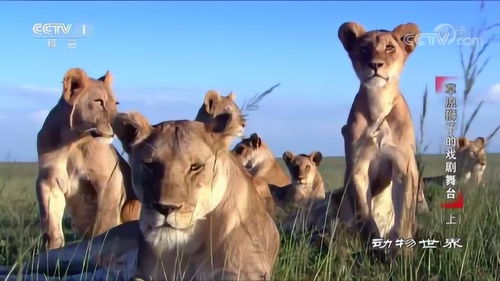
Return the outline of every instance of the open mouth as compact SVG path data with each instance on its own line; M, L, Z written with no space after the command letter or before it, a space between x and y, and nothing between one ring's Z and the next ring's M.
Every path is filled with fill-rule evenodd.
M91 132L90 130L90 135L95 138L100 138L98 137L107 138L112 138L115 136L112 134L103 134L99 132L96 130L92 130Z
M98 133L98 132L94 130L95 131L91 131L90 134L91 136L95 138L100 137L102 137L102 135Z

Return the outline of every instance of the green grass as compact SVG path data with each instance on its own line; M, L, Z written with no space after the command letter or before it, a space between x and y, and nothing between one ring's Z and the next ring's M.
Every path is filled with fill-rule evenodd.
M434 239L442 241L446 238L459 237L464 248L454 250L441 248L426 250L418 246L407 255L400 254L391 261L382 262L369 258L365 248L356 236L339 226L331 237L332 241L322 248L310 246L311 234L300 230L292 234L282 234L280 252L274 275L274 280L373 280L414 281L427 280L431 281L446 280L500 280L500 203L500 155L488 155L488 167L486 173L486 187L479 189L468 189L465 193L465 209L453 212L460 215L462 220L459 226L445 225L442 220L446 214L439 206L445 196L442 188L435 186L426 191L434 201L430 202L431 212L419 215L418 220L421 227L417 239ZM0 265L11 265L18 261L26 259L32 247L37 244L40 233L37 216L38 212L34 184L36 176L36 163L0 163ZM343 184L344 159L330 157L323 160L320 168L328 190L339 188ZM424 176L432 176L443 174L444 160L442 156L424 156L425 167ZM71 240L75 238L66 227L67 236Z

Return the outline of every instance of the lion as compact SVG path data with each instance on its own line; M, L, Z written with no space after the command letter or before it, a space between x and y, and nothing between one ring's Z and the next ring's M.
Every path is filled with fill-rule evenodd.
M216 117L223 115L231 116L230 133L234 138L227 138L227 147L237 137L243 137L244 129L246 125L246 121L235 101L237 96L231 92L227 97L221 96L217 91L211 90L206 93L206 94L202 105L199 110L195 120L209 125ZM266 208L273 218L275 217L275 206L269 189L266 182L266 178L258 176L254 176L253 179L254 184L261 199L265 202Z
M419 30L416 24L411 23L399 25L391 31L383 30L377 30L366 32L361 25L351 22L346 22L339 27L338 36L349 56L356 74L360 81L360 87L352 105L346 124L342 129L345 144L346 168L344 182L352 211L361 221L369 206L364 202L360 201L364 195L359 193L363 190L355 180L354 168L356 164L355 149L367 127L372 124L382 115L386 121L389 129L393 144L401 150L403 155L403 162L408 163L409 175L411 184L408 188L400 190L403 195L400 202L392 202L402 204L402 214L396 218L397 229L396 234L401 238L412 238L416 228L415 210L419 189L418 171L415 160L415 135L409 108L399 88L399 76L409 55L414 51ZM364 179L370 181L372 189L383 191L392 184L392 173L388 162L383 162L378 174L363 175Z
M142 279L165 280L176 280L181 278L189 280L235 279L248 280L270 280L277 256L280 238L277 228L261 201L251 178L245 170L228 149L228 139L233 138L234 128L231 113L220 114L209 124L187 120L163 122L153 126L139 113L119 113L114 122L115 131L128 153L132 170L133 188L143 205L139 221L140 231L138 266L135 276Z
M292 178L292 183L288 186L284 188L273 188L272 192L278 202L280 202L285 205L290 204L296 207L309 207L313 204L321 200L325 199L325 193L324 182L319 169L322 158L321 152L315 151L309 154L300 154L296 155L290 151L284 151L282 158L287 166Z
M111 144L114 134L110 123L116 113L117 103L111 87L112 77L109 71L99 79L89 78L84 70L78 68L68 69L63 79L63 93L58 103L49 113L37 137L38 164L39 168L36 187L42 229L49 249L57 248L64 245L62 221L66 205L72 222L73 231L86 237L99 234L124 221L138 219L140 205L133 202L135 197L130 185L130 168ZM130 199L131 205L125 203Z
M473 141L462 137L458 139L457 155L456 153L457 163L457 177L465 183L471 182L476 185L480 185L483 180L483 175L486 168L487 161L486 146L486 140L482 137L478 137Z
M269 147L256 133L252 133L250 137L242 139L234 148L233 151L236 157L249 172L253 177L261 177L265 179L267 183L276 187L283 187L291 184L290 176L284 171Z
M228 141L227 146L237 137L243 136L245 125L246 127L246 121L235 102L236 96L232 91L227 97L221 96L217 91L211 90L205 94L204 102L200 108L194 121L202 122L207 124L213 122L214 118L221 116L230 116L231 123L228 129L232 137L227 138L226 141Z

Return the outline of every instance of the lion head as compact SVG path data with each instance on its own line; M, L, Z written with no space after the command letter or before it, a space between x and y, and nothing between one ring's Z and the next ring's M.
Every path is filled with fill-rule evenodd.
M346 22L339 27L338 36L349 56L356 74L363 85L367 88L382 88L388 83L399 80L399 76L406 60L409 55L416 47L416 39L419 34L419 28L413 23L401 24L391 31L383 30L377 30L366 32L364 28L357 23L350 22Z
M485 168L486 168L487 160L486 149L485 151L486 142L483 137L479 137L472 141L465 138L459 138L457 153L457 171L459 176L464 179L465 182L467 182L472 178L475 183L479 184L482 180Z
M177 241L173 244L178 244L180 239L190 237L196 223L216 208L223 198L228 184L227 164L230 153L226 145L227 139L233 137L229 132L231 128L231 116L227 114L221 114L208 124L195 121L173 121L163 122L153 126L139 113L121 113L116 116L113 124L117 135L129 156L129 160L132 170L132 180L134 189L143 206L140 221L141 229L146 236L150 233L156 233L167 236Z
M209 123L213 121L213 119L222 114L226 116L231 116L231 123L229 124L228 131L229 132L236 137L242 137L246 123L246 122L240 111L239 107L235 104L236 95L232 93L225 97L218 94L220 93L211 90L206 93L204 100L204 102L199 110L197 115L194 121L199 121L205 123ZM229 139L230 142L232 139Z
M262 141L262 140L256 133L252 133L250 137L242 139L240 143L239 143L234 147L233 152L236 157L251 174L255 175L252 173L262 161L266 160L266 157L269 157L274 160L274 155L268 155L270 151Z
M295 155L293 152L285 151L282 157L289 170L292 180L288 197L295 205L306 205L315 200L321 200L325 198L325 193L323 180L319 171L319 165L322 159L322 154L318 151L312 152L310 155L304 154Z
M102 77L96 80L88 77L85 71L78 68L74 68L67 71L63 80L63 94L60 101L70 106L70 129L74 132L79 133L88 133L92 136L106 143L111 143L113 135L113 130L111 126L111 122L117 111L117 102L111 89L112 77L109 71Z

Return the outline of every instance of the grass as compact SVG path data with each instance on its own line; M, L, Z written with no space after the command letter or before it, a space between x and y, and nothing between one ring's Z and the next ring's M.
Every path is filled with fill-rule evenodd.
M434 199L430 204L431 212L419 215L418 219L421 229L415 240L434 239L442 241L446 238L461 238L462 249L422 249L419 245L408 254L400 254L394 260L383 262L369 258L366 249L355 235L338 226L331 238L330 243L324 244L323 248L311 246L311 234L300 229L292 234L281 233L281 247L274 274L274 280L389 280L393 281L500 280L500 203L500 155L491 154L488 159L485 188L477 189L465 189L465 209L452 212L461 216L460 226L445 225L442 220L446 213L439 206L445 196L442 188L435 186L426 191L429 197ZM37 214L38 213L34 185L36 174L36 163L0 163L0 265L10 265L25 259L30 255L40 236ZM320 166L328 190L336 189L342 185L344 167L344 158L326 157ZM444 165L443 156L428 155L423 158L425 165L424 176L434 176L442 173ZM65 227L68 240L76 240L75 236Z

